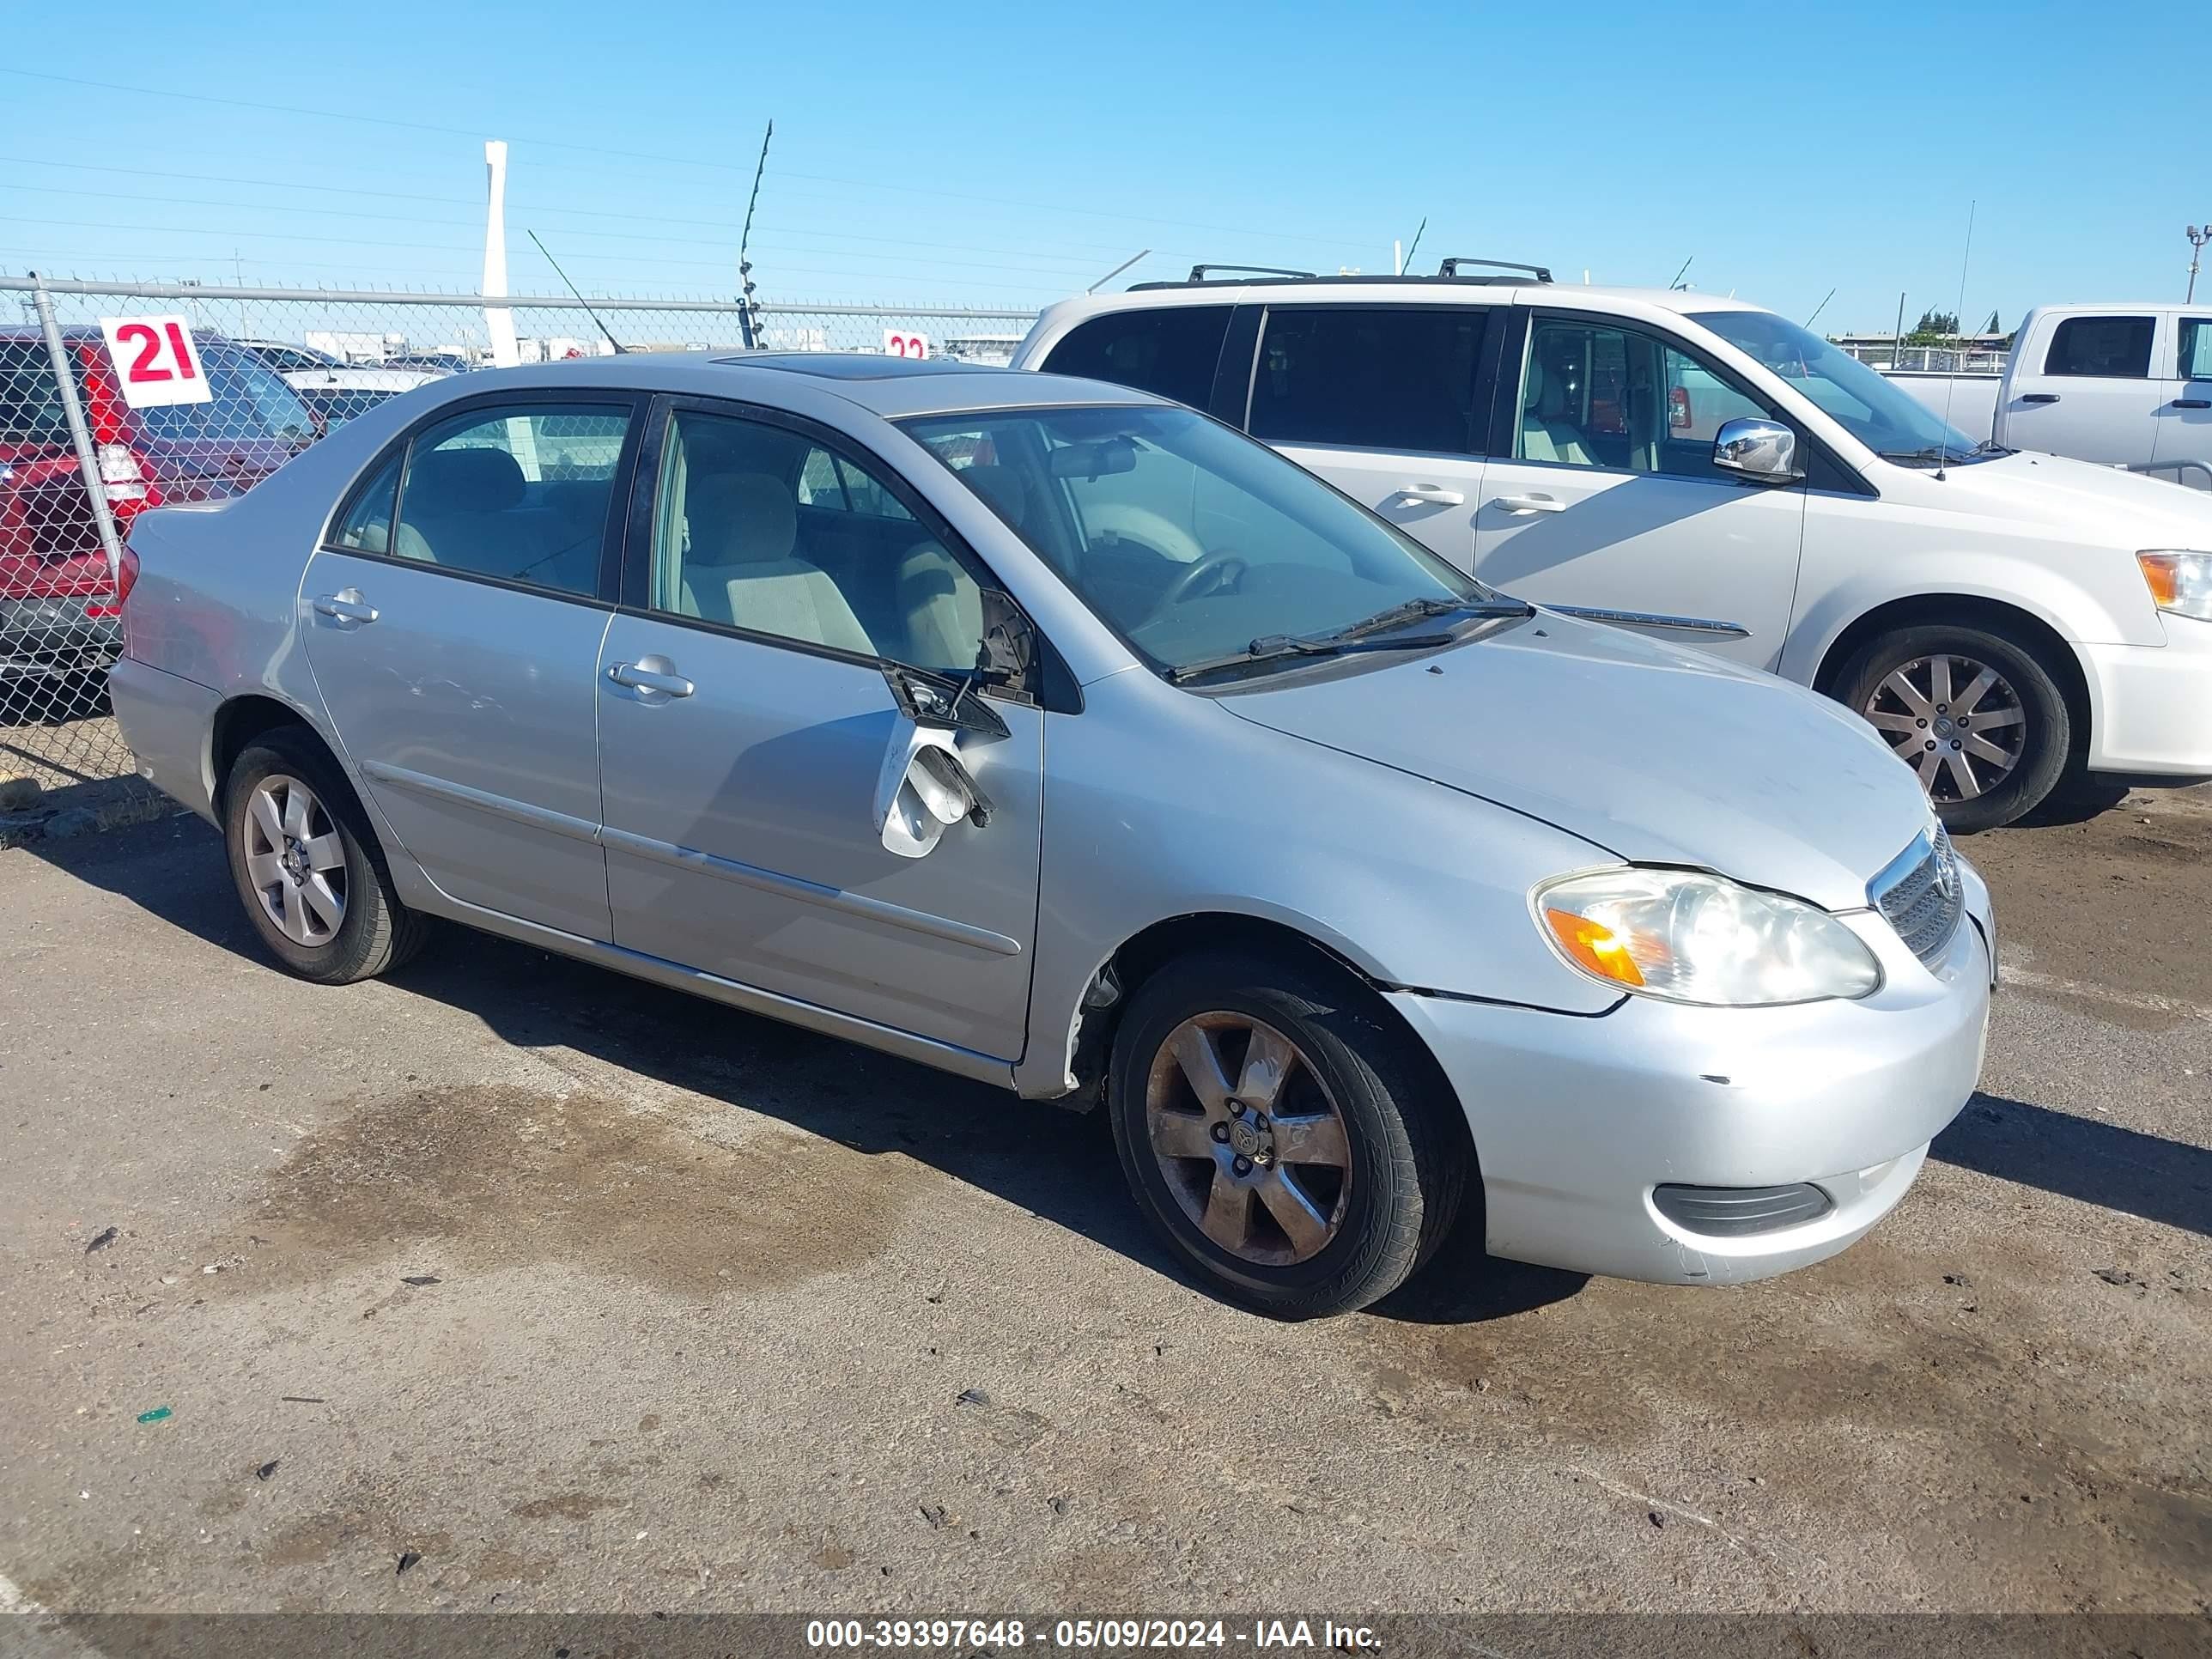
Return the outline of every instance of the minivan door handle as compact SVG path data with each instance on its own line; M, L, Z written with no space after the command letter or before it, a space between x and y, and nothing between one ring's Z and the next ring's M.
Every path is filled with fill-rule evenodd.
M1567 504L1546 494L1497 497L1490 505L1512 514L1557 514L1566 510Z
M2060 400L2059 394L2038 392L2022 394L2019 401L2025 404L2055 404Z
M373 623L378 619L379 611L364 602L362 595L357 588L349 586L334 594L318 597L313 602L315 612L343 623L360 625Z
M1400 487L1396 494L1401 502L1405 505L1421 504L1448 506L1463 505L1465 499L1463 493L1431 484L1408 485Z
M2212 408L2212 399L2195 398L2178 398L2173 401L2172 406L2177 409L2188 410L2200 410Z
M674 698L690 697L696 690L693 682L676 673L672 660L658 653L645 656L634 662L617 662L608 666L607 678L615 684Z

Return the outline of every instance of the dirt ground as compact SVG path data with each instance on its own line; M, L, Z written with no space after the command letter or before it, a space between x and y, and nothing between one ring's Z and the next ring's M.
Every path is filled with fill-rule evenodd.
M1225 1307L1179 1279L1125 1198L1102 1124L511 945L453 933L394 981L331 992L279 976L253 949L210 830L182 819L0 855L0 1597L46 1610L435 1609L1218 1612L1322 1604L1371 1610L2212 1610L2212 799L2199 790L1979 837L1966 848L1996 890L2007 975L1983 1085L1898 1212L1842 1257L1780 1280L1732 1290L1666 1290L1492 1263L1466 1243L1384 1309L1322 1325L1280 1326Z

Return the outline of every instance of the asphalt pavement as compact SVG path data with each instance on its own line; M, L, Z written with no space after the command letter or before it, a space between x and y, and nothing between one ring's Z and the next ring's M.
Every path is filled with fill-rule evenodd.
M1462 1240L1425 1280L1369 1315L1290 1327L1225 1307L1178 1276L1126 1198L1103 1125L711 1005L459 931L389 982L324 990L280 975L254 946L210 829L183 818L0 853L0 1605L52 1611L462 1609L1158 1612L1523 1609L2208 1611L2212 1548L2212 799L2193 791L1981 837L1967 847L1995 885L2008 955L1984 1083L1897 1213L1841 1258L1783 1279L1733 1290L1657 1289L1489 1262Z

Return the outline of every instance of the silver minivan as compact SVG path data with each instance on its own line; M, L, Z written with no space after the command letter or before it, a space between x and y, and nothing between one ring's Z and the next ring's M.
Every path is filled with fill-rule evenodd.
M1137 1202L1179 1255L1230 1294L1287 1317L1358 1308L1401 1284L1462 1218L1500 1256L1661 1282L1723 1284L1781 1272L1842 1249L1896 1203L1977 1080L1996 949L1987 893L1879 738L1835 704L1751 669L1534 608L1488 588L1257 442L1164 399L1083 380L866 357L619 357L476 374L420 389L363 415L239 501L145 515L132 529L115 711L148 776L222 828L240 901L270 952L293 973L337 983L398 968L439 917L1053 1101L1107 1109Z

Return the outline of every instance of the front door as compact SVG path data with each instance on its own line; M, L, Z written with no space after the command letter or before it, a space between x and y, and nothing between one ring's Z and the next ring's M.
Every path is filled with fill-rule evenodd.
M1484 349L1498 312L1490 306L1268 307L1262 328L1247 422L1249 432L1408 532L1462 571L1472 568L1474 514L1483 486L1485 426L1476 402Z
M2157 318L2152 313L2066 316L2056 321L2040 364L2026 365L2004 389L2001 424L2008 447L2114 465L2137 465L2152 459L2154 418L2162 401L2160 383L2151 378Z
M640 478L657 481L633 522L630 586L606 635L597 677L608 877L617 944L775 994L1006 1061L1022 1054L1038 890L1043 715L1034 706L993 699L1009 734L989 740L963 733L958 753L991 804L988 823L962 820L918 859L886 850L877 803L886 755L904 729L881 660L952 672L973 668L981 639L978 570L903 485L810 428L684 406L659 424Z
M597 842L601 811L593 686L611 606L601 598L603 555L630 420L630 404L537 401L471 406L396 447L360 489L307 568L299 600L309 664L341 744L404 849L441 890L461 902L599 941L611 937L604 860Z
M1762 669L1776 665L1788 630L1802 546L1806 493L1802 488L1755 485L1712 465L1713 435L1730 418L1772 416L1728 377L1676 343L1607 321L1540 316L1531 320L1505 440L1485 469L1474 530L1476 576L1515 596L1707 649Z

